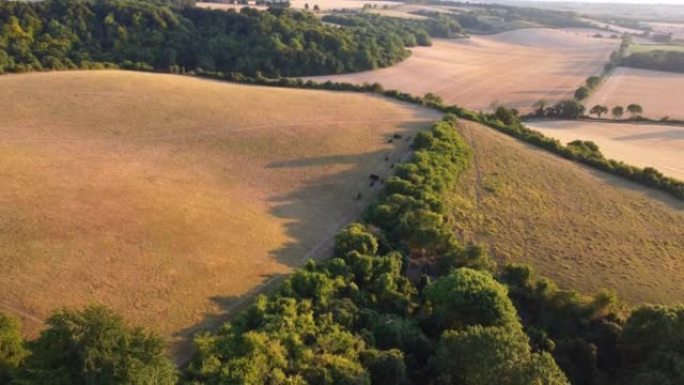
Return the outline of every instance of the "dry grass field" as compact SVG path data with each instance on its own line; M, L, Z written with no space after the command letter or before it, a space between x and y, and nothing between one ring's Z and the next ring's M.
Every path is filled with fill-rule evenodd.
M22 315L28 335L40 329L40 323L54 308L79 306L93 302L109 305L131 320L177 340L214 315L234 306L247 292L297 266L309 257L326 256L332 235L362 211L380 187L369 188L368 174L389 175L390 163L409 153L407 142L387 144L393 133L412 133L440 117L436 113L377 97L358 94L252 87L179 76L110 71L7 75L0 78L0 282L0 310Z
M614 289L625 300L631 303L651 302L662 303L684 302L684 204L654 190L646 189L616 177L575 164L477 124L467 122L462 129L463 137L474 146L474 165L466 174L451 198L454 225L464 238L477 240L490 246L496 259L531 263L538 272L557 281L562 287L575 289L588 293L604 288Z
M609 54L619 45L619 40L591 38L584 31L540 29L517 30L489 36L475 36L469 39L457 40L433 40L433 47L414 47L412 56L403 62L388 68L359 73L317 77L312 79L320 81L331 80L357 83L378 82L388 89L396 89L418 95L432 92L441 96L445 101L478 110L487 110L495 101L527 111L539 98L551 101L571 97L575 90L587 77L598 73L607 61Z
M556 138L565 143L578 139L594 141L606 157L623 161L629 164L644 167L653 167L669 176L684 180L684 127L680 126L624 122L616 123L605 123L593 121L538 121L527 124L530 128L537 130L550 137Z
M659 119L667 116L678 119L684 119L684 97L681 96L684 89L684 74L668 72L647 70L619 67L613 71L610 75L586 101L584 105L591 106L598 104L605 104L611 108L617 105L627 106L632 103L640 104L644 109L644 116Z

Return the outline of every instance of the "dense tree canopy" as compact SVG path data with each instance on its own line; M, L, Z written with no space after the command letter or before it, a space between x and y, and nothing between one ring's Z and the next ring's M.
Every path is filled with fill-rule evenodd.
M175 385L177 378L176 369L172 362L167 358L162 340L138 328L129 328L119 316L104 308L98 307L90 307L80 311L63 310L58 312L47 320L47 329L41 333L39 338L29 343L30 354L21 368L15 381L16 385L88 385L92 384L105 385Z
M517 314L507 295L507 289L486 274L469 269L459 269L424 288L425 299L430 302L437 324L442 329L461 329L468 326L480 325L485 326L504 326L517 323Z
M438 15L422 20L386 17L374 14L364 13L336 13L322 17L324 21L357 29L366 33L381 33L388 37L393 36L402 41L405 46L431 46L431 42L430 37L449 38L453 38L461 35L462 29L459 23L454 19L444 15Z
M624 365L629 374L629 385L650 385L652 384L671 385L684 383L684 307L680 306L672 307L657 307L645 306L634 311L625 325L620 339L624 360Z
M0 383L4 384L9 382L27 354L21 334L19 322L15 319L0 313Z
M625 66L648 69L676 72L684 72L684 52L660 50L653 50L646 52L638 52L632 53L622 59L620 63Z
M433 364L438 372L437 383L442 384L487 385L528 385L533 384L556 385L569 385L568 381L548 353L532 354L527 337L520 328L514 326L504 327L491 327L473 326L462 330L451 330L444 333L439 342Z
M40 2L0 1L0 71L18 72L47 69L88 68L116 65L127 68L187 71L200 69L213 72L237 72L253 75L259 72L271 76L311 75L365 70L390 65L407 57L409 53L404 47L408 42L376 29L339 28L323 24L313 14L282 9L270 9L267 13L245 8L239 12L214 11L195 8L173 8L142 0L48 0Z

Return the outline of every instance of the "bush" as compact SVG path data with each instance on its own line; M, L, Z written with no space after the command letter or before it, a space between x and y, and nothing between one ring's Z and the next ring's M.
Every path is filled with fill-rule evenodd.
M26 356L27 352L24 346L24 342L21 335L19 322L15 319L0 313L0 383L5 384L9 383Z
M344 257L353 251L366 255L376 255L378 248L378 242L375 236L366 230L366 228L363 224L357 223L352 223L337 235L335 239L335 256Z
M509 299L507 289L487 273L481 272L466 268L461 268L448 275L441 278L424 289L425 300L430 302L434 314L435 324L439 326L441 330L448 329L460 329L471 325L494 326L503 326L514 325L518 323L516 311Z
M586 99L589 95L589 88L588 88L585 86L580 86L575 92L574 96L576 99L581 101L582 100Z
M18 375L17 384L86 385L90 384L113 385L177 384L176 367L165 355L164 343L159 337L149 334L138 328L131 328L125 325L121 317L102 307L89 307L81 311L61 310L47 320L47 329L43 331L38 339L29 343L30 354L26 359Z

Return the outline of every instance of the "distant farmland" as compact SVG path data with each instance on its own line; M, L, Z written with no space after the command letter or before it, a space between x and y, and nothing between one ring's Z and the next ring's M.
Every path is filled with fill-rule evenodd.
M617 105L625 107L629 104L634 103L640 104L644 109L644 116L659 119L667 116L671 118L684 119L684 99L681 94L684 89L684 74L678 73L657 71L619 67L614 70L607 79L590 97L585 104L591 106L598 104L604 104L611 108Z
M36 334L41 320L57 307L101 303L112 307L137 324L146 326L176 339L212 315L231 308L250 290L302 263L308 257L325 256L331 235L361 212L381 186L369 187L369 173L388 176L391 164L409 152L405 140L387 141L394 134L410 134L440 117L433 112L361 94L251 87L178 76L110 71L8 75L0 78L0 170L2 181L0 199L0 310L23 316L28 334Z
M618 123L606 123L591 121L540 121L527 124L530 128L537 130L550 137L556 138L565 143L578 139L593 141L598 144L601 151L606 157L642 167L653 167L667 175L684 181L684 127L671 125L647 124L630 122Z
M344 9L359 9L363 8L367 1L359 0L290 0L291 8L304 9L307 3L312 10L315 5L318 5L321 10ZM197 6L202 8L227 10L232 9L238 10L246 6L239 4L234 4L210 2L198 2ZM389 6L395 6L400 5L403 3L391 1L374 0L372 3L377 5L378 7ZM265 6L260 6L250 5L249 7L265 9L268 8Z
M684 225L684 204L664 194L568 161L474 123L465 123L461 131L468 142L472 144L475 156L474 163L451 197L452 219L455 228L464 238L479 241L490 247L496 260L531 263L540 274L551 278L565 288L591 293L603 288L613 289L628 303L684 303Z
M354 74L314 77L319 81L331 80L357 83L378 82L388 89L396 89L418 95L432 92L441 96L445 101L478 110L486 110L495 102L528 111L536 101L543 99L550 101L571 97L578 86L584 83L586 77L599 73L608 60L609 54L619 46L619 40L594 38L585 30L557 30L538 28L517 30L489 36L474 36L468 39L456 40L433 40L433 46L412 48L413 55L403 62L388 68Z
M653 51L657 50L668 51L684 52L684 46L679 45L665 44L633 44L629 46L628 53L640 53Z

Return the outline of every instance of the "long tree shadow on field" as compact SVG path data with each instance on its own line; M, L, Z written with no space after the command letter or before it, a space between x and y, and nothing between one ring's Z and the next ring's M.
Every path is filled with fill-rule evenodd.
M247 307L251 304L251 299L255 297L259 292L267 291L284 280L286 276L282 274L264 274L262 283L245 294L237 296L233 295L225 296L215 296L210 299L217 307L219 311L215 313L206 313L203 317L201 322L181 330L174 335L177 339L171 347L171 354L177 365L183 366L189 363L194 353L194 349L192 345L193 337L204 332L216 331L236 314L241 310Z
M684 129L666 129L656 132L647 133L639 134L627 135L614 138L617 140L625 141L634 140L657 139L662 140L684 140Z
M272 197L269 201L275 205L268 213L287 220L286 231L291 240L280 248L269 253L279 262L291 266L300 266L309 259L319 260L330 257L333 244L334 235L342 228L359 217L382 189L384 179L393 174L394 168L398 163L407 160L411 155L409 137L426 124L405 124L398 127L396 133L402 136L394 140L390 134L377 139L383 143L393 140L388 148L372 152L348 155L330 155L295 159L272 163L267 167L281 170L286 173L290 170L297 170L330 166L343 166L344 170L307 180L303 187L284 195ZM376 182L371 181L371 173L381 179Z
M267 198L271 208L267 214L286 220L285 231L290 241L278 248L269 251L269 257L281 264L293 268L301 266L309 259L324 259L330 257L335 234L348 223L358 219L381 190L383 180L392 174L396 164L411 157L409 136L413 136L418 130L425 128L430 124L426 121L421 123L410 123L398 125L395 132L379 136L376 140L387 147L376 151L354 154L327 155L283 160L265 166L283 173L294 172L304 175L305 179L300 188L283 195L275 195ZM262 275L261 283L241 296L218 296L211 299L218 306L218 312L206 313L200 322L175 334L177 340L171 349L178 365L186 365L192 357L192 337L198 333L215 330L251 303L256 294L276 287L287 276L282 274ZM317 169L335 167L335 172L324 172L322 176L309 177L308 169ZM380 179L371 186L370 174L376 174ZM396 133L402 138L392 138Z

